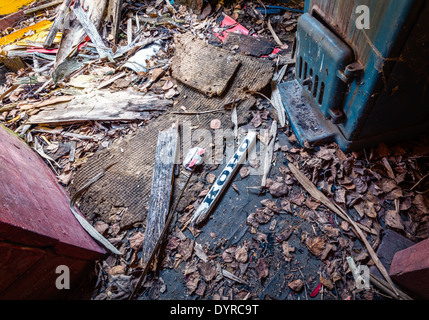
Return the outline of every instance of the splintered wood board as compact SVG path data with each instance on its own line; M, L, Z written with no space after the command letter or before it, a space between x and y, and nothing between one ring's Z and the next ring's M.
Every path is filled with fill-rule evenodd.
M143 261L148 262L163 231L170 206L174 175L174 168L177 158L179 135L177 126L173 126L170 130L159 132L153 171L151 193L149 204L149 208L146 225L145 237L143 247Z
M189 86L210 97L215 95L220 96L224 93L241 64L240 60L234 56L234 54L222 49L209 45L202 41L194 38L191 34L175 35L175 54L172 59L171 68L173 77L184 84Z
M72 123L88 121L130 120L150 118L149 112L159 111L163 111L172 105L172 101L168 100L162 99L157 96L149 94L144 95L132 93L125 91L111 93L106 90L98 90L91 94L75 96L75 98L69 102L60 104L47 108L32 116L28 119L27 124L35 124L42 123L46 124L61 123Z
M52 75L54 82L58 82L71 73L66 69L70 61L69 57L72 56L76 49L84 40L87 35L83 27L78 19L70 19L68 27L63 33L56 57L54 68ZM98 29L103 19L104 14L108 1L106 0L93 0L91 1L83 1L82 7L94 25ZM62 18L60 16L56 18Z

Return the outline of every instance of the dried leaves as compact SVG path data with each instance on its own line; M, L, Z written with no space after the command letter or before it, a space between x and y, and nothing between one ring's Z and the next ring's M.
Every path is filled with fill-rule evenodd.
M257 261L255 268L257 272L258 278L261 279L268 277L269 273L269 269L265 259L261 258Z
M240 168L239 173L241 178L243 179L249 176L250 174L250 168L247 166L242 166L244 167Z
M167 246L170 250L175 248L186 263L185 276L188 292L202 296L211 290L216 282L223 278L236 283L250 283L253 276L261 282L270 277L271 257L261 254L273 241L271 235L257 230L268 230L275 234L274 241L283 260L292 266L301 262L296 258L303 253L301 245L306 248L305 252L321 260L319 282L313 283L310 297L314 298L325 290L332 290L336 287L343 287L340 296L346 298L355 288L351 281L340 282L349 271L345 257L351 255L358 263L371 264L372 260L365 248L356 246L354 241L356 237L349 223L335 218L327 207L300 188L290 171L286 168L280 171L283 176L274 180L268 179L267 186L271 196L261 200L260 205L247 215L246 223L252 228L253 240L224 248L215 255L206 254L206 261L196 259L196 249L187 254L181 246L193 247L190 240L171 238ZM427 198L420 194L416 195L400 186L407 178L395 158L389 158L390 168L385 166L386 160L369 164L355 155L346 155L339 151L336 145L321 147L314 157L303 158L300 151L292 150L292 154L299 157L289 159L294 161L301 160L300 167L325 194L339 206L352 213L369 236L377 238L382 226L377 222L381 219L386 227L405 232L411 231L410 224L403 219L404 212L410 211L427 223L429 219L424 220L429 211ZM284 214L298 216L314 223L315 228L307 233L298 226L284 225L281 218ZM285 284L292 292L299 294L307 284L290 273ZM226 298L224 291L215 292L215 298ZM247 177L248 167L241 172L241 177ZM296 237L290 238L294 234L302 240L297 246ZM239 296L248 297L248 292L242 292ZM413 229L422 232L427 229ZM387 148L382 148L384 155ZM213 239L218 239L214 234Z
M246 245L243 245L236 250L235 255L235 259L240 263L246 263L248 259L248 249Z
M144 233L140 232L136 232L132 237L128 238L130 244L130 248L133 250L137 251L141 249L144 241Z
M388 210L385 215L385 221L386 225L393 229L404 230L405 228L401 217L400 216L398 211L396 210Z
M201 262L198 264L198 268L202 277L203 277L204 281L209 282L216 278L217 272L217 270L215 266L210 262Z
M282 244L282 250L285 261L290 262L292 262L291 261L293 257L292 253L295 252L295 248L290 246L288 242L286 241L285 240Z
M183 260L187 261L192 255L195 241L188 238L185 239L180 241L180 242L177 248L180 255L182 256Z
M229 263L234 261L235 255L236 247L231 247L229 248L228 248L222 252L222 258L224 262Z
M186 286L188 289L190 294L194 293L194 292L198 287L199 282L200 280L200 276L198 272L194 272L189 274L188 274L186 278Z
M285 183L279 182L274 182L269 188L269 190L272 196L278 198L287 195L288 191L289 191L288 187Z
M300 279L298 279L288 284L288 287L292 290L296 292L300 292L303 288L304 284L302 280Z
M321 147L316 151L307 146L302 149L293 147L281 148L289 161L297 164L302 172L336 205L350 213L355 221L359 221L359 226L373 242L376 247L380 242L380 232L383 228L390 228L407 236L419 238L429 229L429 202L427 196L409 190L421 176L414 159L404 161L404 153L402 148L400 156L384 144L370 154L371 161L356 153L345 155L335 143ZM279 198L280 213L297 214L317 224L317 229L313 229L314 235L303 233L302 237L308 252L323 261L323 275L320 280L322 286L330 290L334 289L334 284L344 277L344 272L349 272L344 256L350 255L357 261L367 264L374 264L366 248L358 247L349 238L355 239L356 235L348 222L334 217L328 208L296 186L296 181L288 176L291 172L281 169L282 177L275 180L268 179L267 184L271 195L274 199ZM259 226L267 224L277 212L269 212L271 199L261 200L262 208L257 208L248 216L247 223L251 226L254 234ZM281 243L281 252L285 261L292 262L297 248L288 240L293 231L289 228L277 233L276 239ZM263 275L263 262L258 262L259 278ZM290 282L290 289L299 288L299 281ZM353 290L354 286L347 282L347 290ZM408 184L408 189L406 182L410 180L414 182Z
M255 253L260 250L260 244L266 241L265 237L258 237L251 241L244 240L241 245L235 245L224 248L221 252L215 253L211 253L204 247L194 240L188 239L183 233L179 232L174 235L169 236L165 247L166 253L163 264L163 268L176 268L181 269L183 273L188 294L194 294L203 297L208 294L221 297L223 290L216 291L225 280L231 281L228 283L236 283L249 285L249 276L256 276L258 280L263 280L269 276L269 264L261 257L255 257L261 255ZM246 292L234 290L229 292L229 295L235 294L237 298L248 299L253 295L247 291ZM173 263L166 263L165 261L175 259ZM231 295L228 299L232 299Z
M371 150L370 158L373 162L368 162L357 153L346 155L334 144L320 147L313 158L304 159L302 166L303 170L310 175L313 183L339 205L355 211L361 218L366 217L371 218L372 224L377 225L377 219L382 219L387 226L398 231L402 230L409 234L413 234L410 224L404 224L404 220L400 215L407 215L411 221L418 223L421 216L428 214L428 207L423 204L422 196L405 189L402 185L408 178L413 176L412 172L416 172L414 160L404 161L404 150L397 148L390 149L384 143ZM306 204L311 209L317 209L307 199ZM397 201L400 208L394 208Z
M316 256L320 256L325 248L325 241L322 237L318 236L314 237L308 237L305 242L306 245L309 250L312 254Z

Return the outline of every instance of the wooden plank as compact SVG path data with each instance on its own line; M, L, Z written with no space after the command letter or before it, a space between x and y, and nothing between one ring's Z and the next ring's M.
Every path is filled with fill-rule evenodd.
M389 273L390 275L396 283L411 293L415 294L415 295L424 299L429 299L429 261L428 257L429 253L429 239L427 239L399 252L396 252L391 263Z
M0 21L0 31L2 31L9 27L12 27L21 20L24 19L25 16L23 11L21 9L20 11L10 14L1 18Z
M19 109L22 110L27 110L40 108L59 103L62 103L71 101L74 97L72 96L54 96L52 97L47 99L43 101L34 103L32 104L21 105Z
M10 44L22 38L27 34L31 32L33 33L37 33L50 27L52 24L50 21L46 20L42 20L30 26L20 29L1 38L0 39L0 46L2 46Z
M39 11L41 11L60 4L63 3L63 0L57 0L50 2L36 7L24 10L24 14L26 15L30 15Z
M43 256L25 272L13 282L13 284L0 293L0 300L68 300L73 299L76 288L80 288L80 285L84 285L87 278L94 268L94 262L86 260L79 259L58 255L46 249L46 254ZM70 289L58 290L55 284L60 274L56 272L58 266L63 265L68 266L70 273Z
M112 31L111 31L114 38L114 43L117 44L118 40L118 32L120 28L120 24L122 9L122 0L110 0L108 5L107 14L107 18L112 24Z
M21 8L30 4L36 0L14 0L12 1L0 1L0 16L3 15L12 14L10 13L16 12Z
M91 94L78 96L69 102L51 106L30 117L27 122L30 124L44 123L48 124L59 123L74 123L86 121L101 121L146 119L151 116L149 112L164 111L172 105L172 101L163 99L155 95L147 94L146 95L129 93L125 91L111 92L104 90L94 90Z
M132 18L130 16L127 21L127 43L129 47L132 43L133 38L133 34L132 30L133 30L132 22Z
M45 251L38 248L35 248L2 242L0 240L0 255L3 259L0 259L0 293L8 287L18 278L26 271L30 269L35 263L45 255Z
M168 214L164 227L156 243L151 255L147 261L143 271L137 283L128 299L132 300L135 295L140 287L145 281L150 268L160 249L163 244L166 235L170 227L170 225L174 219L177 206L181 199L191 179L193 172L191 172L187 179L185 184L182 189L180 194L176 200L175 206L171 210L170 214ZM203 260L205 259L200 258Z
M284 127L286 124L286 115L279 89L278 88L278 84L282 82L283 77L287 70L288 66L289 65L286 65L274 75L271 84L272 93L271 98L271 102L274 108L276 109L279 121L281 127Z
M87 260L97 259L106 253L85 231L73 215L69 206L69 199L65 190L58 184L57 179L51 170L37 154L11 132L0 126L0 177L0 189L2 193L2 206L0 206L0 238L6 241L34 247L39 246L44 248L49 247L54 251L61 254Z
M191 224L196 225L200 224L205 221L217 203L220 199L222 194L223 193L236 172L244 160L248 150L254 145L256 138L256 131L251 131L243 140L235 153L230 160L213 185L209 192L206 196L203 201L195 212L190 222Z
M178 126L174 125L170 130L159 132L153 172L151 193L145 233L145 238L143 246L143 261L148 262L157 243L163 231L170 206L174 176L174 168L176 161L179 143L179 137Z
M101 89L106 87L107 86L111 84L115 81L125 76L126 76L127 73L125 71L116 75L109 79L102 82L97 88L97 89Z
M3 59L1 59L1 63L2 63L10 70L14 72L16 72L20 70L21 69L25 69L26 66L20 57L7 57Z
M409 295L399 289L397 289L398 293L399 293L399 297L392 291L388 283L384 280L373 274L370 274L370 281L372 284L386 293L396 300L400 299L405 300L414 300Z

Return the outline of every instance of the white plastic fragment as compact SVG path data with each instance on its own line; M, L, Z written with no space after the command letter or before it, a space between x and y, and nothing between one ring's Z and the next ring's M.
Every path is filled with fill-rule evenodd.
M204 157L205 149L199 148L200 147L196 147L190 149L184 159L183 164L183 165L187 170L191 171L195 170L196 166L197 166L203 163L204 159Z

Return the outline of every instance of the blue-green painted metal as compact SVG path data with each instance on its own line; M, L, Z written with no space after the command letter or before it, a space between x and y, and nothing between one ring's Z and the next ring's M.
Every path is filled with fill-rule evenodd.
M299 20L297 35L296 66L296 79L303 88L303 99L323 116L322 122L334 120L333 136L344 150L368 146L384 141L400 140L429 127L429 31L429 0L306 0L305 13ZM370 30L357 30L355 22L361 12L356 13L357 5L365 5L369 7L370 17ZM314 74L309 79L299 75L307 62L307 77L312 69ZM320 87L323 80L325 84L322 103L320 103ZM348 66L362 71L348 73L347 65L350 61L355 63ZM290 113L295 111L289 106L285 109ZM289 102L283 91L284 104ZM305 132L301 138L305 140Z
M324 25L306 12L299 20L297 34L296 73L296 77L298 81L308 92L310 98L326 117L333 116L332 112L341 108L343 101L346 88L347 90L344 73L348 65L354 62L354 54L351 48Z

